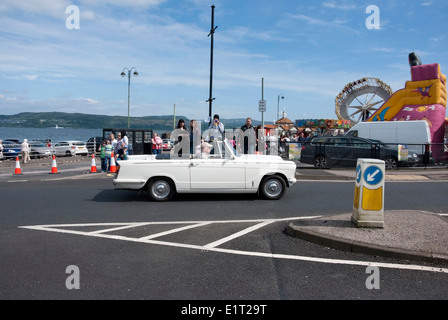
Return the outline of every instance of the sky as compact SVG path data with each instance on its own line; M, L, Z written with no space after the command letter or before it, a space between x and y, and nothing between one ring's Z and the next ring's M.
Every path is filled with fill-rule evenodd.
M60 112L124 116L128 115L128 69L137 70L139 76L130 78L130 116L182 115L191 119L206 119L209 113L210 57L211 6L214 5L214 23L217 27L214 33L212 114L219 114L221 118L250 118L273 122L284 111L289 119L337 119L334 99L347 83L366 77L379 78L397 92L410 78L408 54L416 51L423 63L439 63L443 74L448 74L448 43L447 34L448 0L386 0L382 1L342 0L307 1L303 0L153 0L0 0L0 114L10 115L22 112ZM266 112L259 112L258 101L266 99ZM124 69L126 77L119 76ZM377 6L372 10L368 10L371 5Z

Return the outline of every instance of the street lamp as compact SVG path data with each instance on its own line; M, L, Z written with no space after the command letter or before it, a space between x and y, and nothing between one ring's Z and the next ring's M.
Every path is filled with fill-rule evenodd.
M130 81L132 73L132 70L135 70L133 74L134 76L138 76L138 73L134 66L130 69L126 68L124 68L121 74L122 78L126 76L125 70L127 71L128 79L128 122L127 127L129 130L130 126Z
M284 98L283 94L279 94L278 96L278 100L277 115L277 122L280 118L279 117L279 105L280 99L284 99Z

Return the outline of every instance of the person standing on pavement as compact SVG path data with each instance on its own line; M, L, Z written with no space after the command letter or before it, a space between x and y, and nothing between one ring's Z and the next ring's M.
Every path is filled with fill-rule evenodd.
M256 141L255 134L255 129L252 125L252 119L249 117L246 118L246 123L240 128L242 132L241 131L241 136L239 140L240 143L243 144L243 150L244 154L254 154L255 152L255 145Z
M122 136L121 132L118 132L117 135L117 142L115 146L114 151L115 156L117 156L120 151L120 150L122 146Z
M116 139L114 134L112 133L111 132L110 136L109 136L112 148L112 150L115 154L116 153L117 141L117 139Z
M182 157L182 155L188 155L189 151L189 145L188 141L187 141L190 135L190 133L186 127L184 119L179 119L177 127L173 132L175 141L174 142L175 150L177 150L178 157ZM185 151L185 147L187 148Z
M221 136L220 135L221 140L224 135L225 130L224 125L221 121L220 123L220 118L218 114L215 114L213 117L213 121L211 122L209 126L209 130L211 131L210 135L206 140L210 142L211 142L217 138L212 135L217 131L219 132Z
M101 167L101 171L104 172L107 170L106 155L106 141L103 141L102 145L98 148L99 153L100 151Z
M127 134L125 130L124 129L121 133L122 142L123 142L126 148L125 152L127 156L128 155L131 153L129 153L130 151L129 140L127 136Z
M162 144L163 142L159 135L156 133L154 133L153 137L151 143L152 141L152 150L153 154L160 154L162 150Z
M30 147L27 139L24 139L21 145L22 162L25 164L29 159L30 161Z
M111 157L113 152L113 147L110 140L108 139L106 143L105 150L106 167L106 171L109 172L110 170Z

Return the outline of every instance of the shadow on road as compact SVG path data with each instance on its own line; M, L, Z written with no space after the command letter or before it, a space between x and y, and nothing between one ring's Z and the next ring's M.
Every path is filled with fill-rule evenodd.
M251 201L260 200L256 194L213 194L199 193L197 194L175 194L169 202L192 202L196 201L201 202L220 201L218 202L227 201ZM90 200L96 202L153 202L149 198L146 191L141 191L143 192L124 190L104 189L98 193Z

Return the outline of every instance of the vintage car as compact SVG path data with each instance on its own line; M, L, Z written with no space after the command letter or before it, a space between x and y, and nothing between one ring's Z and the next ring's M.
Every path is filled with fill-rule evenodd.
M263 199L277 200L283 197L287 188L293 186L296 182L296 164L292 161L287 161L278 156L268 155L239 155L228 140L213 142L211 153L199 153L194 155L186 154L180 156L175 147L170 154L148 155L132 155L126 160L117 161L117 172L113 182L115 189L144 190L148 191L149 198L156 201L168 201L177 193L258 193Z

